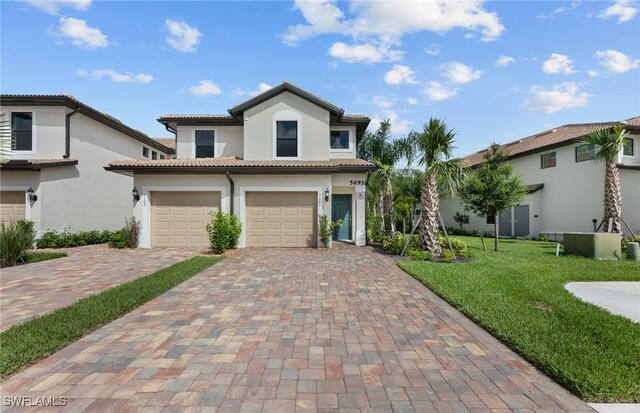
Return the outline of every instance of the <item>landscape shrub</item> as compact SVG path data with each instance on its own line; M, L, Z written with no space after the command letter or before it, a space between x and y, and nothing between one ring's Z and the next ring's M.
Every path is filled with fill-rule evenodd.
M129 235L126 230L122 229L122 230L112 232L110 238L108 242L109 248L122 249L128 248L129 242Z
M321 242L325 248L329 248L331 237L334 231L342 225L342 219L334 222L329 222L327 215L321 215L319 221Z
M235 215L231 216L220 209L214 214L210 213L212 219L206 226L212 250L215 254L220 254L230 248L236 248L238 244L240 235L242 230L242 226L240 221Z
M446 263L451 263L456 261L456 257L452 251L448 249L443 249L442 260Z
M37 248L66 248L98 244L109 243L115 232L106 230L101 231L97 230L86 231L82 231L74 233L69 233L67 228L63 232L58 232L54 230L47 230L36 242Z
M0 267L14 266L19 262L25 262L26 256L26 250L32 247L34 238L33 223L29 221L18 221L7 224L0 222Z
M126 248L137 248L139 239L140 229L140 222L133 217L129 219L125 218L125 225L122 231L125 231L127 235L127 243Z
M462 240L458 238L450 237L451 245L456 256L463 256L465 257L469 255L467 244ZM438 236L438 241L442 249L450 252L446 237L440 233Z
M387 236L383 237L382 245L384 249L394 254L400 254L405 243L406 239L410 235L404 235L400 232L398 232L392 237ZM413 234L407 246L407 251L412 250L418 249L418 236L415 234Z
M385 237L385 232L382 223L382 216L373 214L370 214L367 218L368 233L367 235L369 240L376 243L382 243Z
M415 249L411 249L413 250L409 250L408 254L413 260L420 261L432 261L433 257L432 256L429 252Z

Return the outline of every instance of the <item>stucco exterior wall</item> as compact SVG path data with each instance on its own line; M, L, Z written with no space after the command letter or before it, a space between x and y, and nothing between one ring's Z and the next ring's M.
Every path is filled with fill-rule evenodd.
M330 131L339 130L349 130L349 150L336 150L330 148L330 135L327 135L326 141L329 146L329 159L351 159L356 158L356 126L335 126L330 126Z
M530 205L530 228L533 236L544 234L561 237L562 232L593 232L593 219L601 220L603 211L604 180L605 166L592 161L575 162L575 144L562 147L514 159L510 161L526 184L544 183L544 188L528 196L521 205ZM626 222L637 232L640 228L640 171L620 169L623 204L623 215ZM447 226L458 227L452 218L456 211L464 213L464 207L457 198L442 201L440 211ZM486 224L486 219L467 212L470 216L470 223L464 228L492 231L494 226ZM541 155L556 151L556 167L541 169Z
M275 159L275 117L279 120L297 120L299 145L298 159L305 160L329 160L329 123L330 119L329 112L303 99L288 92L284 92L246 111L244 115L244 160L268 160Z
M33 116L33 146L32 151L11 151L11 157L17 159L59 158L61 158L65 152L64 142L65 134L65 121L66 107L20 106L3 106L0 110L7 113L6 120L11 122L11 112L32 112Z
M215 130L215 157L236 157L241 158L244 156L243 147L243 126L177 126L177 145L176 154L178 159L191 158L195 158L195 130Z

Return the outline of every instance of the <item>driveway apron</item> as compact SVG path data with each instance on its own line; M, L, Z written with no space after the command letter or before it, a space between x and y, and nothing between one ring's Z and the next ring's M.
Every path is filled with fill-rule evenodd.
M177 412L181 411L226 412L488 412L492 411L549 412L585 412L594 410L559 386L397 267L391 259L371 249L342 245L331 250L299 249L246 249L236 253L170 291L2 383L2 396L67 397L67 406L48 409L54 411ZM8 406L5 411L22 411Z

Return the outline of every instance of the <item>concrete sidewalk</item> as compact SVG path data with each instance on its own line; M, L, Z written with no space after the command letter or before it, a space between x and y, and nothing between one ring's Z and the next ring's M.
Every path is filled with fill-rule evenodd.
M621 315L630 319L636 322L640 322L640 282L572 282L565 285L565 288L574 295L582 300L603 308L614 314Z

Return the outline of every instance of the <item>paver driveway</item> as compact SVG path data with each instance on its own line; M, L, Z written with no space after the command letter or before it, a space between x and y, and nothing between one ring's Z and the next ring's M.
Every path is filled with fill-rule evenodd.
M200 249L184 248L117 250L110 249L103 245L67 249L67 257L8 268L3 268L0 272L0 332L17 323L22 322L37 315L48 313L71 304L79 299L151 273L197 254Z
M544 411L592 411L588 405L573 397L394 265L391 260L369 248L345 246L329 251L306 249L242 250L167 293L4 382L2 395L67 396L69 411L173 412L188 411L304 412L355 411L433 412Z

